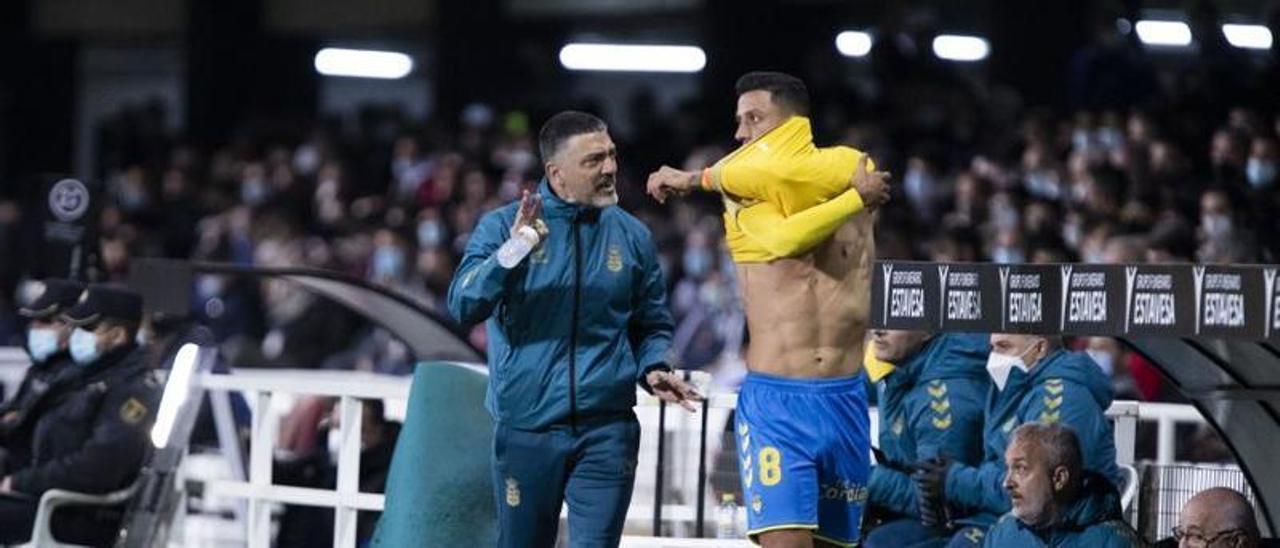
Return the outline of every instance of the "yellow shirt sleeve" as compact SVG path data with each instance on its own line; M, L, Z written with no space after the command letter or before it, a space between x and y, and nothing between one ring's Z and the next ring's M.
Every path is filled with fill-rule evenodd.
M853 189L848 189L834 199L785 217L777 206L767 201L740 209L736 216L737 226L751 243L768 252L770 259L793 256L806 252L832 235L852 215L862 210L864 205L860 195ZM743 262L753 262L751 254L745 254Z
M803 253L827 238L852 215L863 209L862 197L849 187L849 182L864 153L845 146L819 148L814 145L809 120L803 117L793 117L782 125L723 158L703 173L702 188L722 193L726 208L725 217L726 241L736 262L764 262ZM868 168L875 168L868 158Z
M782 125L739 149L722 159L704 173L704 187L718 191L747 205L757 202L768 202L779 206L784 215L790 215L836 197L847 189L849 181L863 153L849 147L841 146L818 148L813 143L811 126L807 118L797 116L791 118Z

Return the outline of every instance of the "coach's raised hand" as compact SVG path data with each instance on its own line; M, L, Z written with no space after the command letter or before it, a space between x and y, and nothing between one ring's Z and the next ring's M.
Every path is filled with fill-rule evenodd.
M530 226L537 231L542 240L550 233L548 228L541 218L542 198L538 193L524 190L522 194L518 211L510 232L514 237L522 226Z

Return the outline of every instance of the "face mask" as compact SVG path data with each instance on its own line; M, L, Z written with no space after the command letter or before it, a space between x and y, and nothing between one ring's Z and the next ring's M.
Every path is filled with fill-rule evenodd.
M1100 145L1108 150L1116 150L1124 145L1124 139L1123 135L1118 128L1110 127L1105 127L1098 130L1096 136L1096 140Z
M1207 214L1202 217L1201 223L1205 234L1211 238L1219 238L1228 234L1231 230L1231 220L1229 216L1221 214Z
M717 308L721 305L723 298L723 291L719 283L703 283L699 290L699 296L702 303L711 308Z
M537 160L531 151L520 149L511 152L508 157L507 162L508 169L519 172L525 172L534 166Z
M999 205L992 208L992 218L995 225L999 228L1015 228L1019 226L1020 220L1020 216L1018 212L1014 207L1006 205Z
M994 352L990 353L986 367L998 390L1003 390L1006 385L1012 371L1016 368L1025 373L1029 371L1030 367L1022 357L1028 354L1034 347L1034 345L1019 355L1011 356Z
M1027 174L1025 182L1029 191L1036 195L1051 199L1057 199L1060 194L1059 183L1056 174L1048 170L1036 170Z
M87 366L98 360L98 342L95 334L82 328L76 328L71 335L70 340L69 349L73 359L78 365Z
M339 430L336 428L330 428L326 437L326 445L330 456L335 462L340 454L341 446L341 438Z
M220 295L223 289L223 282L219 277L208 275L198 278L196 285L197 294L202 298L207 299L216 297Z
M1016 248L1008 247L997 247L992 252L992 261L999 264L1017 264L1025 262L1025 257L1022 251Z
M688 248L683 255L683 266L687 274L695 278L700 279L704 277L709 273L711 265L711 256L708 250L701 248Z
M303 175L309 175L315 172L319 167L321 159L318 149L311 145L301 145L295 152L293 159L294 170Z
M119 204L122 209L127 212L135 212L141 210L147 206L147 197L144 191L134 186L127 186L119 192L118 200Z
M1063 225L1062 234L1062 238L1070 247L1075 248L1079 247L1081 236L1081 228L1078 222L1070 222Z
M1089 349L1085 351L1097 364L1102 371L1108 375L1112 374L1114 370L1114 359L1113 355L1107 352L1094 349Z
M1272 185L1277 177L1278 165L1273 161L1267 161L1250 157L1246 165L1246 176L1250 185L1256 189L1266 188Z
M907 172L904 177L903 182L904 189L906 193L913 202L920 203L924 202L930 195L934 184L931 178L923 170L913 169Z
M402 253L399 249L392 247L379 248L374 254L373 267L373 274L376 279L395 279L399 278L404 266L404 258Z
M1081 128L1073 131L1072 137L1073 149L1079 152L1086 152L1091 148L1092 142L1088 130Z
M28 331L27 348L34 362L44 362L58 350L58 334L57 330L48 328L33 328Z
M436 247L440 245L444 237L443 229L439 220L424 220L418 225L417 232L419 247L426 248Z
M252 206L257 206L264 202L268 196L268 190L265 181L261 179L253 178L255 179L247 179L243 181L240 188L241 200L246 204Z

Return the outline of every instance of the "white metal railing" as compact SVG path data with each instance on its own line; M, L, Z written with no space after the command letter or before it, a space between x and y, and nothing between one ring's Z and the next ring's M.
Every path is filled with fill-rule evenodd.
M201 377L202 386L211 391L235 391L244 393L253 408L248 481L218 480L206 482L206 492L213 496L237 497L249 500L247 545L251 548L268 548L271 540L271 508L276 502L335 508L334 547L354 547L356 539L356 519L358 510L381 510L384 506L384 495L359 492L360 426L362 422L362 407L359 401L365 399L406 401L412 378L350 371L282 370L241 370L229 375L206 374ZM337 466L336 490L275 485L271 479L278 427L278 418L272 399L279 394L325 396L338 398L340 422L338 426L340 445Z
M1181 424L1193 424L1200 425L1207 424L1207 420L1194 406L1186 404L1156 403L1141 403L1138 407L1138 421L1143 422L1155 422L1157 426L1157 450L1156 463L1162 465L1174 463L1177 447L1176 425Z
M357 510L382 510L384 495L358 492L361 409L360 400L375 399L386 401L389 414L395 409L404 410L412 378L346 371L286 370L240 370L228 375L206 374L200 379L206 389L216 392L243 392L253 409L248 481L187 479L205 483L205 495L237 498L249 501L247 544L252 548L270 546L271 510L277 502L335 508L334 547L354 546ZM337 488L332 490L275 485L271 473L281 400L304 395L337 397L340 415L339 434L341 441L337 462ZM1142 403L1119 400L1107 410L1114 422L1118 463L1133 464L1137 422L1157 422L1160 462L1171 462L1176 450L1175 424L1205 422L1194 407L1187 405ZM698 422L673 407L668 413L668 434L697 436ZM623 544L629 546L708 546L699 539L664 539L630 535ZM695 513L695 504L667 503L663 501L663 522L693 522ZM652 413L658 399L638 391L638 406L650 415L640 417L645 431L657 429ZM726 412L736 406L736 393L714 393L709 396L708 409ZM628 517L628 523L648 521L653 512L652 506L636 499ZM688 471L669 471L667 483L694 479ZM709 386L709 374L695 371L693 382L702 387ZM637 499L643 493L644 474L637 474ZM713 521L714 504L704 507L706 521ZM655 452L652 438L642 445L642 452ZM876 409L872 409L872 440L876 440ZM675 454L682 446L674 445L666 453Z

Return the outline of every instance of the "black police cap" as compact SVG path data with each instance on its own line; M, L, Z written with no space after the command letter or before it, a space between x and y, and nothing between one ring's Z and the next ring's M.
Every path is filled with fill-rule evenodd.
M72 280L60 279L48 279L37 283L41 287L41 293L31 302L19 309L19 314L25 317L36 319L47 319L52 318L74 306L86 288L84 284Z
M63 315L63 319L74 326L86 326L104 320L112 320L135 323L140 323L142 315L143 300L140 294L123 288L100 285L92 285L83 292L75 305Z

